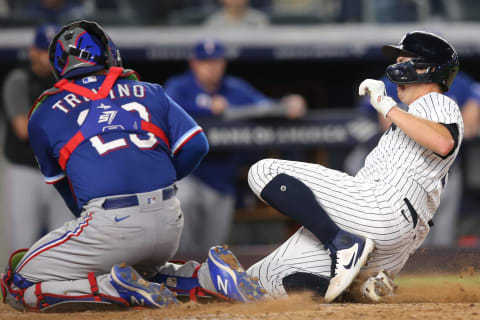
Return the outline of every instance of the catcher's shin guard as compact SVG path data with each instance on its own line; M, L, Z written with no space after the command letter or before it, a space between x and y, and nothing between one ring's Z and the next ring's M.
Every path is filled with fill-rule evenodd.
M21 311L61 312L67 312L93 310L107 310L116 309L120 306L128 306L127 302L120 298L112 297L105 295L99 293L95 276L91 272L88 276L88 280L90 284L91 294L76 296L69 296L46 292L42 291L42 282L37 283L33 283L25 279L19 274L15 273L16 268L29 249L20 249L11 254L4 274L0 275L1 298L4 303L8 304L15 309ZM37 301L35 306L26 304L24 298L24 294L26 290L34 290Z
M15 274L13 282L14 286L7 297L7 303L14 308L20 311L49 312L77 312L91 310L103 311L116 310L122 307L129 307L128 301L120 297L115 297L100 293L95 275L92 273L88 273L88 280L90 288L90 292L86 294L72 295L63 294L63 292L49 292L44 290L44 282L32 283L24 279L20 275ZM27 289L34 293L35 299L28 301L26 294ZM18 282L22 287L17 287Z

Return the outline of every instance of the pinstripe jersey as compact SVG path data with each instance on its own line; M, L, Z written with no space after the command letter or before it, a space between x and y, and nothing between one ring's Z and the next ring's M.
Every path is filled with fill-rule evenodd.
M444 95L437 93L430 93L414 101L409 107L408 112L419 117L445 124L457 124L459 133L458 144L453 152L448 157L442 157L425 148L392 125L381 138L377 146L366 158L364 167L357 173L357 177L369 180L379 180L394 187L412 203L424 224L430 221L439 205L441 192L448 180L448 171L458 153L463 136L463 119L459 108L455 101Z
M463 120L457 104L446 96L436 93L430 93L418 99L410 105L408 112L417 116L441 123L448 124L457 123L459 131L458 143L453 153L444 158L421 146L393 125L383 136L378 145L367 158L364 166L355 177L317 164L274 159L263 159L249 169L248 182L253 192L261 199L260 195L264 187L280 173L288 174L300 180L312 190L316 199L334 222L343 230L373 239L375 248L366 266L362 267L361 276L368 277L383 269L395 275L402 269L409 257L425 239L429 229L428 223L439 204L440 194L448 178L448 170L457 155L463 136ZM331 259L323 244L309 231L302 227L289 239L265 258L259 261L246 271L259 278L261 284L270 295L279 296L286 294L282 281L288 275L298 272L303 272L330 278ZM417 225L413 221L405 197L409 200L420 216Z

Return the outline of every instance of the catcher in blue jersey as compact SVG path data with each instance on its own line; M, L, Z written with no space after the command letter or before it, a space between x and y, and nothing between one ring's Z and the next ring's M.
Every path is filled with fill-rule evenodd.
M54 74L59 81L39 98L30 112L29 133L31 144L46 182L55 186L76 218L38 240L31 248L14 252L0 281L3 301L20 310L44 311L67 305L72 307L123 306L161 307L177 302L176 295L162 283L168 281L166 275L178 281L180 287L169 285L171 289L186 293L190 290L246 302L258 300L263 294L257 280L249 277L229 250L224 247L213 247L208 253L208 259L202 264L191 262L184 265L166 263L176 252L183 227L183 216L176 194L175 181L187 175L197 166L208 150L208 143L202 130L192 118L156 84L141 82L134 71L122 69L119 52L112 41L97 23L86 21L78 21L65 26L55 37L49 47L49 55ZM189 277L187 284L181 281L181 275L193 270L194 277Z

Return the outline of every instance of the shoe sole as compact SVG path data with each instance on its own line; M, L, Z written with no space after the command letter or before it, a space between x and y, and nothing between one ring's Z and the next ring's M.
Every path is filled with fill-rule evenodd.
M165 307L170 304L177 303L176 299L171 292L170 293L164 284L157 285L159 284L150 283L142 278L132 267L122 265L115 265L112 269L111 275L114 282L126 289L139 294L154 306L160 308Z
M328 304L333 301L352 284L353 281L360 272L361 268L366 264L369 257L374 248L374 244L372 240L366 237L365 245L361 257L358 259L356 271L354 273L350 273L350 276L344 281L344 285L331 290L330 285L325 294L324 299Z
M245 302L254 302L260 300L266 291L258 285L258 280L248 275L234 255L229 251L227 246L223 247L217 247L214 249L209 251L209 260L217 267L229 274L233 280L237 295L239 295L241 299L236 299ZM227 294L230 299L232 297Z

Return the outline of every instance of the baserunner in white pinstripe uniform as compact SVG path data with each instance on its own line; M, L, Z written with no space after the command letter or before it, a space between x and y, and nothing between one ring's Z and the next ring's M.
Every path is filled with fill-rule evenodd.
M363 294L377 301L383 295L393 293L393 284L386 274L397 274L405 264L408 258L420 245L427 235L443 189L448 179L448 171L456 157L463 137L463 120L457 104L441 93L447 91L455 76L459 65L457 53L447 41L431 33L415 31L404 36L399 45L384 46L383 53L396 59L396 63L387 67L386 74L397 86L399 98L409 106L408 111L401 110L391 98L386 96L384 82L368 79L362 82L359 89L360 95L369 94L372 106L394 123L367 158L364 166L355 177L315 164L272 159L261 160L251 167L248 179L250 187L257 196L281 212L291 217L304 226L276 250L247 270L251 275L259 277L262 285L271 295L281 296L297 290L310 289L322 295L328 303L332 301L348 288L354 279L369 279L360 287Z

